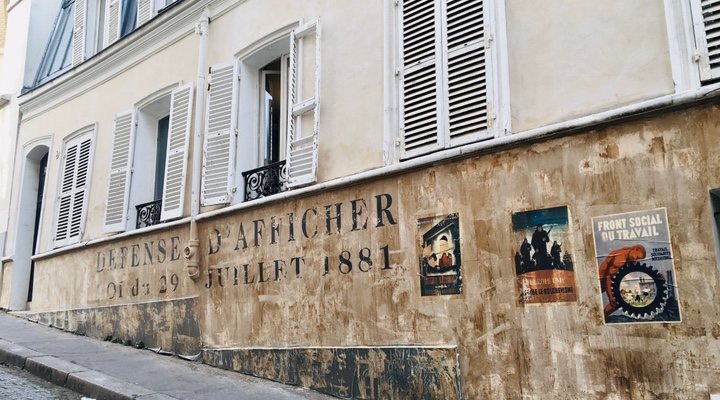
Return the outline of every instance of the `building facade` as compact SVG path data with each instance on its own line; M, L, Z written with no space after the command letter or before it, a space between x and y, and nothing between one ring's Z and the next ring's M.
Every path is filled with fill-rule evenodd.
M13 153L8 173L6 236L0 274L0 306L33 320L94 337L120 339L185 356L199 355L208 364L350 398L709 398L720 393L720 308L717 223L719 178L717 18L720 2L680 1L607 2L546 0L532 6L520 0L283 1L279 0L18 0L8 4L8 31L24 39L12 44L22 59L13 57L7 103L1 111L4 149Z

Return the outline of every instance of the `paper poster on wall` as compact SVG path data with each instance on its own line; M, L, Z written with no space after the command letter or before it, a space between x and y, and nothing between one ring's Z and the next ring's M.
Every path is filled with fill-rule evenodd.
M447 295L462 294L462 271L459 220L458 214L454 213L444 217L433 217L418 219L419 244L418 253L420 257L419 261L420 269L421 296Z
M676 288L673 258L667 219L667 213L665 207L651 210L596 217L592 218L594 240L602 299L604 322L608 324L650 322L680 322L680 313Z
M512 213L512 228L514 244L514 262L516 277L517 298L520 305L533 304L567 302L573 302L577 299L572 252L571 231L569 225L569 215L567 206Z

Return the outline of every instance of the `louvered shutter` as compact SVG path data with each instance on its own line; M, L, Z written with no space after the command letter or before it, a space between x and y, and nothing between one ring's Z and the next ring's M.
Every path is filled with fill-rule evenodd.
M107 4L107 9L105 15L105 22L104 26L105 32L104 36L105 44L103 48L114 42L119 38L120 24L120 16L121 0L109 0Z
M700 57L698 61L701 79L702 81L714 79L720 77L720 0L696 0L691 2L696 42Z
M182 217L184 205L187 168L187 159L191 126L193 95L193 84L187 84L173 91L171 98L171 105L165 168L165 178L161 211L161 221Z
M480 0L445 0L444 21L443 50L447 55L447 65L444 76L447 96L447 116L444 131L448 132L449 146L455 146L488 137L488 95L486 75L486 60L484 14L484 2Z
M140 26L148 21L152 18L154 13L153 6L154 0L138 0L137 26Z
M237 67L232 64L224 64L211 67L210 86L208 97L207 122L204 143L204 160L202 170L202 182L201 199L202 205L212 205L229 203L231 199L231 191L234 185L235 152L237 131L236 111L238 83L238 74Z
M75 15L74 20L73 43L72 63L74 67L84 61L85 57L85 36L86 28L85 30L87 10L87 0L75 0Z
M55 242L55 248L77 241L81 237L84 220L85 209L87 204L87 196L86 192L89 179L89 174L92 140L87 134L66 143L65 155L63 160L62 177L60 192L58 199L58 209L56 221Z
M291 33L290 51L289 88L287 134L287 154L286 159L288 175L287 187L297 187L314 183L317 179L317 173L319 138L319 125L321 46L321 40L319 20L316 19L302 25ZM304 71L303 75L300 74L304 53L314 53L310 51L301 52L301 43L306 38L313 38L315 43L314 54L314 71ZM314 74L314 89L309 97L303 97L304 93L301 89L303 77L313 77L307 73ZM312 131L308 134L302 132L302 119L312 112Z
M104 232L120 232L126 229L129 193L132 170L133 153L135 138L135 125L134 114L130 112L117 115L115 119L112 153L110 163L111 164L108 182L104 228Z
M401 146L402 150L401 157L405 158L427 153L443 147L442 136L438 134L442 129L442 112L438 100L440 96L442 85L441 29L440 20L441 11L439 0L405 0L402 4L402 41L402 69L400 79Z

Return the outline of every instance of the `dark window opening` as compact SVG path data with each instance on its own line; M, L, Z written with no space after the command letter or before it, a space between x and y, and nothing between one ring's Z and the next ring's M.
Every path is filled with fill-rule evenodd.
M122 12L121 24L120 37L124 37L131 32L136 28L138 7L137 0L123 0L121 12Z
M169 116L166 116L158 121L155 171L154 190L154 200L162 200L164 187L165 175L167 144L168 138Z
M262 103L264 110L262 125L262 137L264 138L263 159L263 165L267 165L279 161L284 158L280 153L281 145L281 110L283 98L282 93L281 59L278 59L262 68L261 72L264 83L264 89Z

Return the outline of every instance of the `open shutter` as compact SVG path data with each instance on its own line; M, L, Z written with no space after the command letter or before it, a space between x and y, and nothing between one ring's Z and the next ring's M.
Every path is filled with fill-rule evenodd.
M60 187L60 193L58 197L58 209L56 222L55 243L56 247L66 245L69 240L69 228L72 212L72 204L75 173L77 166L77 161L78 145L69 143L66 147L65 153L63 161L61 186Z
M229 203L231 199L231 192L234 185L234 173L237 131L236 110L238 83L238 74L237 67L232 64L222 64L211 67L207 115L207 127L204 140L204 159L202 171L202 182L201 199L202 205L212 205Z
M87 189L89 182L89 174L92 139L88 137L84 137L79 145L76 174L74 189L72 212L70 221L69 236L71 239L78 240L83 233L84 217L87 204Z
M701 80L710 80L720 77L720 0L698 0L691 1L691 5L696 42L697 49L700 56L698 61L699 65Z
M74 67L84 61L85 57L85 29L87 10L87 0L75 0L75 7L74 26L73 35L73 44L72 63Z
M120 16L121 0L108 0L107 5L107 9L105 13L105 22L104 26L105 32L104 37L105 43L103 47L105 47L114 42L119 38L120 26Z
M182 217L183 212L185 195L185 187L187 171L187 161L191 124L193 97L193 84L186 84L172 91L168 139L168 146L166 154L165 173L165 178L161 211L161 221Z
M443 137L438 133L443 131L442 122L442 111L439 106L442 90L442 54L440 50L442 28L439 22L441 13L439 0L423 0L409 1L402 2L402 69L400 79L401 157L406 158L424 154L441 148Z
M112 152L110 161L111 165L108 182L104 228L104 232L120 232L126 229L130 183L132 172L132 164L135 133L136 129L132 112L117 115L115 121Z
M448 140L450 147L489 137L488 130L488 94L486 76L486 56L483 0L442 0L445 2L444 21L443 49L447 57L447 68L444 75L447 97L447 121L444 131L448 133Z
M85 209L87 205L86 191L89 180L89 172L92 140L87 134L66 143L62 169L62 177L58 199L58 207L56 217L56 227L54 243L55 247L63 246L78 240L81 236L84 220Z
M137 26L140 26L148 21L152 18L154 13L153 6L154 0L138 0Z
M317 179L317 173L319 138L319 123L321 48L321 40L319 20L315 19L307 23L303 24L291 33L290 50L289 88L287 134L287 155L288 187L296 187L314 183ZM302 131L304 117L312 111L312 132L306 133ZM314 71L306 71L303 67L306 63L308 54L314 54ZM314 85L308 97L304 97L303 85L308 82L308 77ZM303 47L303 41L315 42L314 51L308 46Z

